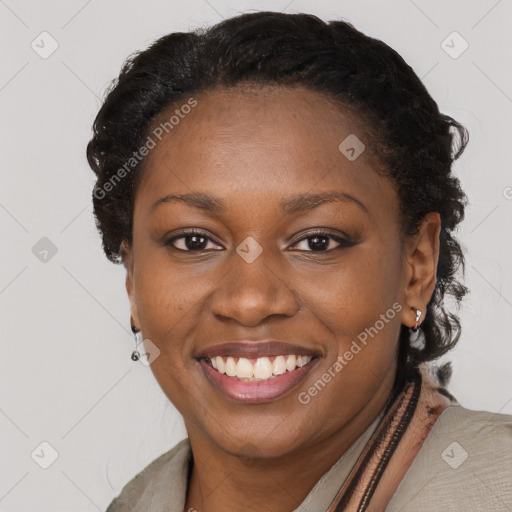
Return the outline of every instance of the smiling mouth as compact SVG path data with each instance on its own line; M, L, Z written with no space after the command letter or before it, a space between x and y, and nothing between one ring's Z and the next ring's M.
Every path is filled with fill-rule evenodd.
M253 358L216 356L211 358L205 358L205 362L218 372L234 379L247 382L264 381L272 380L278 376L286 373L290 373L310 363L316 357L290 354L267 357Z

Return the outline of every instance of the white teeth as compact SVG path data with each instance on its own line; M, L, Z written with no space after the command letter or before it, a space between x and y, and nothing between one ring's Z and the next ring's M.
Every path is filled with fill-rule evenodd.
M309 358L306 356L298 356L297 359L297 366L301 367L308 363L311 358L307 359Z
M220 373L225 373L225 364L223 358L220 356L218 356L214 359L216 359L217 369Z
M236 376L236 364L233 357L228 357L226 363L225 367L225 371L226 375L233 377Z
M254 366L254 377L262 379L267 379L271 377L273 370L273 366L268 357L264 357L262 358L258 358Z
M305 366L307 364L312 360L312 356L302 356L302 365L300 366Z
M292 371L296 366L296 356L294 355L288 355L286 361L286 367L288 371Z
M225 359L221 356L211 358L212 367L218 371L231 377L236 377L239 379L251 381L258 380L267 380L277 376L304 366L311 361L312 356L280 355L275 357L273 361L268 357L257 358L254 365L246 358L238 358L238 362L235 358L230 356Z
M285 373L287 369L286 366L286 361L284 357L282 356L277 356L274 360L272 369L272 373L275 375L279 375Z
M240 378L248 377L252 377L254 371L253 366L248 359L244 358L239 358L239 360L236 367L236 376Z

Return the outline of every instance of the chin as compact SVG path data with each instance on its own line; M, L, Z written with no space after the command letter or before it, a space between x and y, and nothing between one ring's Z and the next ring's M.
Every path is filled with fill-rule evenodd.
M289 430L285 427L279 431L279 426L274 433L269 435L269 431L265 429L255 429L245 430L242 435L240 432L225 435L221 438L214 439L215 444L221 449L232 456L241 457L245 457L253 459L271 459L280 457L291 454L301 448L307 440L308 436L303 439L298 439L290 435Z

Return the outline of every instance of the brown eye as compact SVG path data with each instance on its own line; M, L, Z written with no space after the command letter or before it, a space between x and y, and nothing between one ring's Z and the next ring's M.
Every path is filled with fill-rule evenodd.
M305 242L305 248L299 250L307 252L330 252L334 250L350 246L353 244L350 241L326 231L317 231L312 233L311 233L294 243L293 246ZM338 244L338 246L331 247L333 242Z
M171 238L165 242L165 246L171 246L177 250L187 252L194 252L207 250L208 242L214 243L213 240L201 231L190 230L188 231L184 231L179 235Z

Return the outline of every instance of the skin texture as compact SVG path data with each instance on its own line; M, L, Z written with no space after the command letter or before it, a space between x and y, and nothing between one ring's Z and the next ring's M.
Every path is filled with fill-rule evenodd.
M323 95L303 88L267 88L250 92L221 89L195 95L198 105L149 153L135 200L133 246L125 245L126 282L133 324L162 351L150 367L165 394L183 416L195 458L185 506L203 512L231 510L273 511L294 510L322 476L381 412L393 386L400 324L414 328L416 307L424 314L434 289L439 247L440 216L436 213L427 214L417 235L403 241L399 230L399 202L391 181L375 173L377 163L362 123L354 115L333 106ZM266 338L287 341L315 350L321 356L301 386L274 401L245 405L225 397L207 381L195 356L207 347L233 340ZM306 406L297 397L321 377L350 346L352 341L398 301L403 307ZM305 193L317 193L338 190L358 198L364 208L351 201L325 203L302 214L286 215L278 209L280 200ZM167 194L199 192L223 199L227 209L221 214L206 213L177 201L162 203L151 212L151 205ZM201 250L186 252L185 238L175 240L174 246L164 244L181 228L198 228L207 235ZM343 239L346 233L354 245L326 252L341 245L332 238L315 250L314 238L304 238L316 228L324 228ZM366 149L355 161L349 161L337 147L352 132L366 144ZM264 250L250 265L235 250L250 235Z

